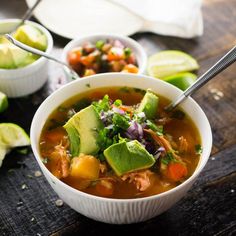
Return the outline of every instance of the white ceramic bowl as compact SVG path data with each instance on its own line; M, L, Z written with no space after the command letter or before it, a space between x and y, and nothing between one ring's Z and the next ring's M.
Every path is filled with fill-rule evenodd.
M105 40L110 39L114 40L116 39L122 42L123 44L131 49L136 57L139 70L138 74L142 74L145 72L147 63L147 56L144 49L143 48L140 44L131 38L130 37L113 34L93 34L95 35L90 35L83 37L77 38L71 41L64 47L62 55L62 60L68 64L67 56L69 51L78 46L82 46L84 43L88 42L95 43L99 40ZM71 80L71 76L67 68L64 68L68 80Z
M21 68L13 69L0 69L0 91L1 91L8 95L8 97L18 97L27 95L32 93L40 89L47 80L48 76L48 61L45 57L41 57L31 64ZM19 20L17 19L8 19L6 20L0 20L0 34L8 33L18 24ZM40 25L34 22L30 21L26 21L26 24L31 24L42 32L46 35L48 44L46 52L49 53L52 51L53 44L53 40L51 35L47 29Z
M71 82L55 92L43 102L37 111L33 119L31 127L31 142L33 151L37 161L41 169L51 186L63 201L76 211L92 219L104 222L118 224L124 224L144 221L160 214L168 209L183 197L192 185L208 160L211 151L212 143L212 135L210 126L207 118L202 110L196 102L191 98L187 98L182 105L183 110L190 116L197 127L201 136L203 151L198 165L192 176L180 185L166 192L157 195L144 198L132 199L112 199L94 196L77 190L64 183L51 174L42 162L40 158L39 149L39 140L42 129L49 115L62 103L66 100L75 95L88 90L102 87L125 86L143 89L151 88L154 92L173 101L182 91L173 86L160 80L155 79L147 76L130 74L116 73L107 73L92 76ZM89 82L91 88L86 87Z

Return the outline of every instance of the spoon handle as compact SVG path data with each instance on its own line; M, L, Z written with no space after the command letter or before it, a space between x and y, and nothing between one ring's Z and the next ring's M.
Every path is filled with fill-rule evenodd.
M234 46L231 50L218 61L207 71L201 76L200 76L196 82L187 89L174 101L168 105L165 109L166 111L170 111L173 109L184 100L184 99L192 94L200 88L210 80L218 74L229 66L236 61L236 46Z
M14 28L11 32L14 32L17 28L23 24L24 24L25 20L29 19L31 16L34 10L42 0L37 0L33 5L33 6L28 9L25 13L20 21Z
M75 71L71 69L69 65L62 61L61 61L54 57L50 55L49 54L42 51L34 48L22 43L21 42L17 40L9 34L5 34L5 37L12 43L16 46L22 49L37 55L42 56L61 64L69 69L70 72L74 79L75 77L75 79L79 78L79 77Z

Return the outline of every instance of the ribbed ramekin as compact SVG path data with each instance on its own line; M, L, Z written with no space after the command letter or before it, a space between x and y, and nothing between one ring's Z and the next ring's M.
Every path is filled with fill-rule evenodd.
M0 91L4 92L7 96L12 98L24 96L32 93L38 90L44 85L47 80L48 76L48 61L45 57L41 57L33 63L21 68L13 69L0 69ZM48 30L39 24L31 21L26 21L26 24L31 24L45 34L47 38L47 47L46 52L49 53L52 51L53 44L53 40L51 35ZM0 20L0 34L11 32L15 25L17 25L19 21L18 19L8 19L4 20Z

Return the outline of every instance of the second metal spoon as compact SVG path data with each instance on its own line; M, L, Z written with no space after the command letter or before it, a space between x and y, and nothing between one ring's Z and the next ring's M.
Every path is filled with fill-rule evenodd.
M16 46L22 49L37 55L45 57L50 60L52 60L66 67L69 71L73 79L77 79L80 78L79 76L69 65L62 61L50 55L49 54L42 51L34 48L22 43L21 42L17 40L9 34L5 34L5 37L12 43Z

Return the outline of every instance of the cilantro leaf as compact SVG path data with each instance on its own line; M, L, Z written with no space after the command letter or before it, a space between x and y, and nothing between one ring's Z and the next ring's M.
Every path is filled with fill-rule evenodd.
M196 144L198 145L195 145L195 150L196 154L201 155L203 150L202 146L200 144Z
M149 120L146 120L146 123L149 128L157 133L157 135L161 136L162 134L163 136L163 126L159 125L158 127L156 124Z
M92 103L95 107L99 114L101 111L108 111L110 108L109 100L109 96L107 95L105 95L102 100L97 101L99 102L94 102Z
M112 120L113 124L118 127L124 130L126 130L129 126L129 120L126 116L118 114L119 113L114 113Z

